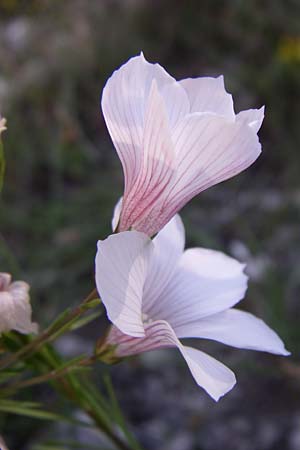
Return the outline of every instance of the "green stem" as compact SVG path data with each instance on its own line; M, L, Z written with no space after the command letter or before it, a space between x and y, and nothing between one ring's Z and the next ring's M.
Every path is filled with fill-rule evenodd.
M90 301L94 299L97 294L96 290L93 290L86 298L83 302L72 310L66 317L62 324L51 326L51 325L38 336L26 345L16 352L7 356L7 357L0 360L0 371L8 367L19 360L27 358L40 349L41 346L48 342L53 335L57 334L59 330L72 321L76 318L80 317L86 310L85 305Z
M97 357L93 355L94 356L84 357L80 360L77 360L74 364L59 368L38 376L12 384L9 386L1 389L1 395L8 395L8 393L13 393L18 390L35 385L44 383L58 379L71 372L72 371L77 369L81 367L88 366L94 363Z

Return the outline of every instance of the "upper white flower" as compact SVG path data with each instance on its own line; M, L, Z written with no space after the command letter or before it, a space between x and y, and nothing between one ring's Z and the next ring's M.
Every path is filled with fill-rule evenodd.
M131 59L111 76L104 87L101 105L106 124L123 166L125 181L125 188L118 226L118 231L124 231L132 228L152 236L158 231L193 197L200 192L241 172L254 162L261 152L261 148L257 135L264 116L264 108L244 111L238 114L234 112L232 96L225 91L223 76L216 78L206 77L177 81L172 77L158 64L149 64L142 54Z
M96 257L96 285L107 311L108 317L114 325L109 333L106 344L116 345L115 355L120 357L162 347L177 347L186 361L197 383L202 386L216 401L235 385L235 377L232 371L216 360L201 351L182 345L179 338L209 338L235 347L265 351L282 355L289 354L278 336L261 320L248 313L231 308L243 298L247 287L247 278L243 271L244 265L220 252L199 248L194 248L184 251L184 227L178 214L164 227L152 241L143 232L129 231L117 233L98 243L98 251Z
M29 295L29 285L22 281L11 282L11 275L7 273L0 273L0 333L15 330L25 334L31 333L35 333L39 330L37 324L31 321L31 316L32 312Z

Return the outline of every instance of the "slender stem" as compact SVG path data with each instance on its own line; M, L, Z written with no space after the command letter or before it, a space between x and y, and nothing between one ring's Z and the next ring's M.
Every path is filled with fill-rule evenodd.
M7 356L7 357L0 360L0 370L4 369L11 365L22 358L29 357L32 353L37 351L44 343L48 341L51 336L56 333L62 326L67 324L75 319L85 312L85 309L81 307L87 304L90 300L94 299L97 294L95 288L84 300L81 304L75 307L66 317L62 324L53 327L51 325L38 336L26 345L16 352Z
M1 391L1 394L7 394L11 392L14 392L18 390L23 388L40 384L58 379L71 372L71 371L80 367L88 366L92 364L96 361L97 357L94 355L87 357L83 357L81 360L77 360L74 364L60 369L52 370L51 371L41 375L25 380L12 384L6 388L5 386Z
M105 433L112 442L121 450L133 450L111 427L110 423L98 408L93 405L95 401L89 393L85 392L85 388L81 386L80 380L69 372L77 366L87 366L97 359L96 355L85 357L80 361L74 362L74 366L70 366L62 368L57 367L58 362L49 358L40 351L37 356L43 360L50 372L40 375L28 380L21 381L8 388L15 391L22 388L49 381L53 381L52 387L63 395L75 405L81 408L93 421L97 427ZM21 359L24 360L40 349L40 347L47 343L58 335L60 330L77 318L81 316L86 310L85 306L98 295L94 289L86 298L83 302L68 313L65 318L52 326L51 325L38 336L27 344L14 353L0 360L0 370L9 366Z

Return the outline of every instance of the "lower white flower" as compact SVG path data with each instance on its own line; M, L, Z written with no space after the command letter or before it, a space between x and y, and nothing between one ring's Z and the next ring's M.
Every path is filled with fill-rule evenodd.
M32 312L29 295L29 285L22 281L11 282L11 275L7 273L0 273L0 333L15 330L25 334L32 333L37 333L38 329L37 324L31 321L31 316Z
M247 287L247 277L244 273L244 265L220 252L199 248L194 248L184 251L184 227L178 214L160 231L153 241L143 233L135 231L127 231L109 236L106 240L98 242L98 249L96 257L96 285L107 311L108 316L113 324L104 345L104 349L114 345L114 356L121 357L164 347L177 347L186 361L195 380L216 401L234 387L236 381L234 373L220 362L199 350L183 345L179 339L184 338L201 338L212 339L234 347L264 351L281 355L289 354L279 336L261 320L251 314L231 308L243 298Z

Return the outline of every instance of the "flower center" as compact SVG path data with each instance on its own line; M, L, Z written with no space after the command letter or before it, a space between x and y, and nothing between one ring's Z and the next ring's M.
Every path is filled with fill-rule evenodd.
M152 320L148 315L148 314L143 313L142 315L142 319L143 323L147 325L148 324L149 324L153 322L153 318Z

